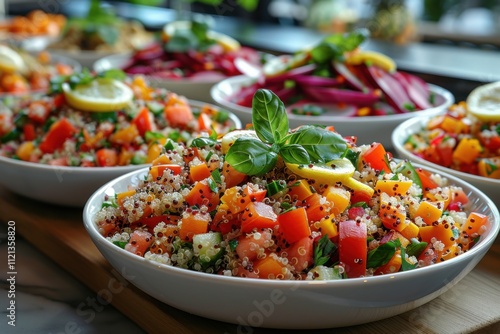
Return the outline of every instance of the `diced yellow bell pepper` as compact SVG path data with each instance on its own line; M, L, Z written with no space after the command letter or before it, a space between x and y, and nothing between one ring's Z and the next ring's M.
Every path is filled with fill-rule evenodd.
M390 196L403 195L409 190L413 183L411 180L404 181L398 180L378 180L375 186L375 191L380 194L380 193L385 192Z
M442 215L444 206L444 202L440 201L436 202L422 201L419 206L415 214L416 217L421 217L427 225L430 225L438 220Z
M479 156L483 150L483 149L478 139L472 138L462 138L458 144L456 148L453 153L453 160L460 163L464 163L469 164L475 161Z
M331 209L334 214L337 215L345 211L350 203L351 193L344 188L333 186L328 186L322 194L330 202L334 204L333 208Z

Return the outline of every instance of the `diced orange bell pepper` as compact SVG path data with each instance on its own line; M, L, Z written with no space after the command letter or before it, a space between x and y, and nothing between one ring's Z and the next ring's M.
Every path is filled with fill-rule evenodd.
M455 149L453 153L453 160L462 163L469 164L474 162L479 156L483 150L479 140L475 138L462 138Z
M292 200L297 200L301 201L313 194L311 187L306 179L302 179L296 182L287 189L289 189L288 194L291 196Z
M333 208L332 206L331 211L335 216L345 211L345 209L349 206L351 197L351 192L341 187L332 186L328 186L322 194L329 202L333 203Z
M251 232L254 228L258 230L269 228L273 228L278 225L277 216L274 212L272 207L262 202L250 202L246 207L242 214L241 219L241 229L243 233L247 233Z
M400 180L378 180L375 185L375 191L380 194L382 192L386 192L389 196L393 196L404 195L409 190L413 183L411 180L404 181Z
M192 165L190 168L189 176L191 181L194 183L194 182L203 180L211 176L211 172L209 168L205 162L201 162L203 163L196 165Z
M271 256L267 256L266 258L257 261L253 264L254 272L258 272L259 278L268 279L276 279L277 277L281 277L284 265L275 258Z
M278 216L278 221L280 230L283 234L284 239L291 244L303 238L307 237L311 235L311 230L308 221L307 214L304 207L300 207L295 209L290 210Z
M437 221L443 214L444 202L440 201L436 202L422 201L418 207L415 213L415 217L421 217L426 224L430 225Z
M197 213L192 213L186 214L182 217L179 232L179 236L183 241L187 241L192 242L194 235L205 233L208 231L208 226L211 219L208 213L195 212Z

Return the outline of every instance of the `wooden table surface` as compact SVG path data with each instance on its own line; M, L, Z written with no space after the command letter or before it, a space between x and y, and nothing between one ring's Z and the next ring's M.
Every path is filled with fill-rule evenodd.
M58 207L24 198L0 187L0 221L6 225L8 221L15 221L17 235L25 239L91 289L97 293L118 280L124 288L112 296L111 304L135 322L147 332L157 332L161 327L173 333L242 333L241 327L195 316L166 305L149 296L122 279L104 258L94 245L83 226L81 209ZM416 309L388 319L358 326L317 331L323 333L381 333L385 332L398 333L500 333L500 239L494 245L472 272L451 289L436 299ZM285 333L286 331L253 328L251 333Z

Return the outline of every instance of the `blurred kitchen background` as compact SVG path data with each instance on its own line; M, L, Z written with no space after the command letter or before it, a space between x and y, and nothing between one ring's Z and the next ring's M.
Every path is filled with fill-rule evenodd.
M346 31L363 25L371 30L373 38L381 39L401 44L417 41L428 43L437 43L487 49L500 50L500 0L377 0L373 1L361 0L184 0L130 0L128 1L101 1L103 6L107 6L119 16L139 20L149 29L157 29L167 22L171 21L178 15L188 15L194 13L210 14L216 17L231 19L236 19L240 22L274 25L288 27L305 27L325 33ZM90 5L90 0L0 0L2 10L8 15L25 14L33 9L40 8L47 12L64 14L70 17L83 16Z
M478 85L500 79L500 0L271 0L130 0L126 1L68 0L0 0L0 9L5 16L23 15L34 9L40 9L48 13L65 15L69 20L86 16L92 3L98 4L112 15L122 18L139 21L147 30L159 31L166 23L180 19L188 19L194 15L201 15L213 21L214 30L230 35L245 45L275 54L291 53L315 44L326 34L348 31L358 27L368 28L371 32L371 39L364 47L384 53L393 58L401 69L416 73L429 82L446 87L454 93L456 100L464 99L469 92Z

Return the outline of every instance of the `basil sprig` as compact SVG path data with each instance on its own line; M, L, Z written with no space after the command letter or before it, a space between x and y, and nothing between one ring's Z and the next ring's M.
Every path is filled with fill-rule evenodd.
M253 126L258 138L242 137L238 138L229 149L226 156L226 161L238 171L248 175L262 175L273 169L277 162L279 155L286 163L303 164L326 162L343 157L347 150L347 143L340 135L317 126L303 126L290 133L287 115L284 104L271 90L259 89L254 95L252 102L252 118Z

